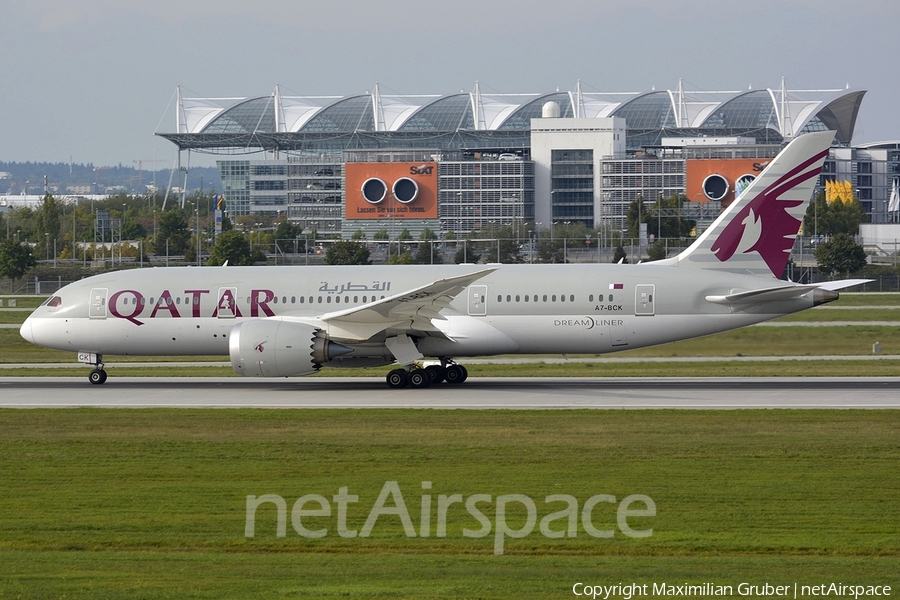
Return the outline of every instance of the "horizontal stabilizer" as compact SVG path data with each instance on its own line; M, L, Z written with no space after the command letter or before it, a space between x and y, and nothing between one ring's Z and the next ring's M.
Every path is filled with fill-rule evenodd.
M813 291L812 301L814 306L837 300L839 296L836 291L873 281L868 279L851 279L813 284L780 286L734 293L725 295L708 295L705 299L710 302L725 305L754 305L789 300L796 298Z
M769 302L782 301L796 298L820 287L818 284L809 284L807 285L794 285L774 287L747 291L723 295L712 295L706 296L706 300L713 303L726 305L743 304L759 304Z
M874 281L870 279L848 279L846 280L842 280L822 283L817 286L821 289L834 291L844 289L858 285L860 285Z

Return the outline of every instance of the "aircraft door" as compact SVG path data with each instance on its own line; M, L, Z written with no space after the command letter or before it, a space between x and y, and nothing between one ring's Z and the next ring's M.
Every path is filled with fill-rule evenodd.
M487 285L470 285L468 292L468 314L471 316L482 316L486 315Z
M216 310L216 317L222 319L231 319L236 317L237 288L219 288L218 293L218 300Z
M635 286L635 316L653 316L655 313L655 301L654 297L655 293L655 284L639 284Z
M105 319L107 316L107 304L108 288L93 288L90 293L89 316L92 319Z

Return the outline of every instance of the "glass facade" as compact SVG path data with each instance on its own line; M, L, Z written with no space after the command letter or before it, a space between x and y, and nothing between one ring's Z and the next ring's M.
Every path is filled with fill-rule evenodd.
M686 177L685 168L686 163L683 157L653 158L633 157L625 159L601 159L599 165L600 173L598 190L602 215L598 215L599 219L621 229L627 227L627 211L630 204L641 196L646 206L651 206L660 195L667 198L675 194L684 194ZM713 216L716 212L710 211Z
M510 225L514 227L534 220L534 162L521 160L461 161L441 161L438 166L439 182L439 216L442 230L463 233L474 230L481 230Z
M551 155L551 214L553 222L581 222L592 228L594 224L594 170L592 150L582 149L578 150L552 150Z
M223 193L226 199L225 208L229 215L235 216L250 214L250 161L243 160L218 161L219 173L223 188Z

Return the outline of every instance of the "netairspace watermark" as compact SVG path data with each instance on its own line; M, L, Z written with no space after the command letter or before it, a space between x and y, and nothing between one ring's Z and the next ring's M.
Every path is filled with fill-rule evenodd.
M538 522L538 504L529 496L522 494L491 495L487 494L473 494L465 498L460 494L438 494L435 500L431 493L420 494L418 529L414 524L397 481L386 480L361 529L348 529L347 523L352 504L359 502L359 497L349 493L349 487L341 487L331 500L319 494L306 494L295 500L290 515L291 526L299 535L308 538L323 538L334 531L342 538L368 538L381 518L398 518L407 537L447 537L447 512L453 504L462 504L479 528L463 528L462 535L468 538L482 538L494 533L494 554L502 556L506 538L523 538L533 533L536 525L541 535L548 538L578 537L579 522L584 533L593 538L613 538L616 529L596 525L594 512L606 508L610 514L615 504L615 521L619 531L629 538L646 538L652 535L653 529L633 529L627 519L634 517L656 517L656 504L650 497L642 494L632 494L618 501L614 495L602 494L589 496L580 507L577 497L566 494L547 495L542 502L548 511ZM250 495L246 497L245 537L254 538L256 533L256 513L259 506L271 503L277 507L276 537L287 537L287 503L281 495L267 494L260 496ZM311 530L303 521L308 518L333 518L334 530L326 526ZM507 521L507 510L516 514L525 513L525 522L515 529ZM426 492L432 489L431 481L421 481L421 489ZM520 517L511 520L519 525ZM434 528L432 524L432 516L436 516ZM316 525L324 525L320 519Z
M736 584L719 584L710 582L697 584L674 584L663 582L602 585L592 585L579 582L572 585L573 596L607 600L619 599L626 600L643 597L680 596L701 596L724 597L730 596L747 597L804 598L821 598L832 597L839 598L890 597L892 589L890 585L851 585L840 582L831 582L808 585L796 583L788 584L773 584L768 582L760 584L744 582Z

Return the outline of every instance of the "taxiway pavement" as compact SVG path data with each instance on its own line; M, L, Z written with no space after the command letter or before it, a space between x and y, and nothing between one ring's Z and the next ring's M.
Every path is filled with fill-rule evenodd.
M85 377L0 377L0 407L20 408L67 407L147 408L152 407L192 408L378 408L465 409L818 409L900 409L900 378L472 378L461 385L440 384L424 389L389 389L382 378L302 378L280 379L111 377L105 385L90 385Z

